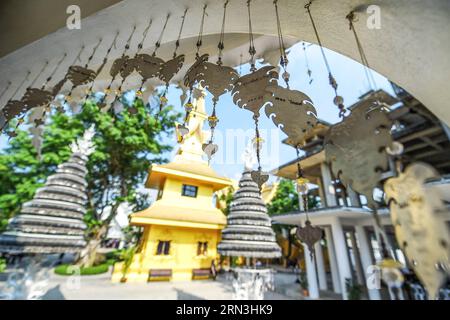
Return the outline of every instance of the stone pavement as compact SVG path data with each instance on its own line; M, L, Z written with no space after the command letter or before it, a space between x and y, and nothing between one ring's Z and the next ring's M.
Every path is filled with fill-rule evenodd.
M110 278L110 273L106 274L91 276L81 276L78 281L77 278L52 275L49 287L50 289L44 297L45 300L62 299L76 300L85 299L89 300L94 299L109 300L107 299L158 300L202 300L206 299L223 300L228 300L232 299L232 291L231 282L225 279L225 277L219 277L217 281L208 280L204 280L189 282L154 282L142 284L130 283L111 283ZM266 292L266 299L275 300L292 299L278 292Z

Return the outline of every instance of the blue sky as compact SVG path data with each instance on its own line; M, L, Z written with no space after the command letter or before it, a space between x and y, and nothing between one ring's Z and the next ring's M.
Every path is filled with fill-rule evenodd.
M223 94L216 108L219 121L216 131L216 142L219 146L219 151L211 162L212 167L220 174L231 178L238 179L243 169L241 157L247 142L254 134L254 125L251 112L239 108L233 104L230 94ZM332 123L339 122L337 107L333 103L334 93L328 82L328 73L326 69L318 46L312 45L307 48L308 61L312 74L313 81L310 85L302 46L300 42L291 48L288 56L289 60L288 71L291 75L290 84L291 89L299 90L307 94L312 100L316 108L319 118ZM359 97L370 89L362 65L357 62L330 50L325 49L333 74L339 86L338 91L347 107L357 101ZM295 150L291 147L285 145L280 142L286 137L282 131L276 128L273 122L261 110L260 128L265 141L262 152L262 164L263 170L270 170L295 158ZM182 110L179 97L180 91L171 86L168 97L169 103L174 105L177 109ZM383 89L392 94L392 89L387 79L373 71L377 87ZM8 144L6 135L0 135L0 150ZM208 93L206 100L206 107L209 114L212 109L211 97ZM239 68L242 74L249 73L248 64ZM175 138L167 137L166 139L175 145ZM209 129L206 122L205 130ZM169 159L173 156L167 153Z

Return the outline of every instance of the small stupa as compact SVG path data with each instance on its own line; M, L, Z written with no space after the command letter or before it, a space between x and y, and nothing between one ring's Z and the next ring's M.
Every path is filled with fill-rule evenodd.
M88 157L94 150L92 139L95 133L93 126L85 132L83 137L71 144L72 155L68 161L58 166L55 174L49 176L44 186L38 189L33 199L23 205L19 214L10 220L6 231L0 235L0 251L15 254L41 254L64 253L76 253L82 250L86 245L84 234L86 226L82 219L86 211L85 204L87 200L86 191L87 184L85 177L87 173L86 164Z
M239 188L234 195L230 207L230 212L227 218L227 226L222 232L222 240L218 246L218 252L224 256L229 256L251 258L276 258L281 256L281 250L276 241L275 234L271 227L271 220L267 213L267 209L265 204L261 197L258 185L251 177L251 172L254 161L254 147L252 142L247 148L243 157L245 165L245 169L239 182Z

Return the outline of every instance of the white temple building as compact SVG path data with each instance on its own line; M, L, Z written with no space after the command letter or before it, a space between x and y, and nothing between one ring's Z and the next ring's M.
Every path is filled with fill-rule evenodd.
M331 125L321 120L313 133L308 137L304 155L272 171L276 176L293 180L297 179L297 165L299 161L306 177L313 185L310 192L319 201L319 205L309 211L309 218L313 226L320 226L324 231L324 238L315 244L316 263L310 259L310 251L304 245L304 254L310 298L319 298L322 290L341 294L343 299L347 299L346 279L351 279L365 288L365 296L370 299L392 299L386 289L368 289L366 284L372 281L374 266L383 258L375 234L375 223L371 210L366 206L367 202L365 197L343 186L334 176L326 162L323 140L325 133ZM411 161L421 161L429 163L437 169L444 178L440 181L427 183L431 193L434 187L443 190L447 204L450 199L450 185L448 177L450 170L450 137L448 127L433 120L434 116L417 101L399 88L394 87L402 103L382 91L375 92L384 96L384 101L389 101L391 117L399 122L399 130L393 132L394 139L405 145L404 156ZM388 208L382 208L378 213L386 235L391 246L391 256L408 268L406 259L396 243L394 231ZM283 225L304 225L306 217L302 207L300 211L273 216L273 222ZM362 101L374 93L370 92L349 108L357 108ZM450 222L450 215L447 210L445 220ZM417 293L411 292L411 299L417 298Z

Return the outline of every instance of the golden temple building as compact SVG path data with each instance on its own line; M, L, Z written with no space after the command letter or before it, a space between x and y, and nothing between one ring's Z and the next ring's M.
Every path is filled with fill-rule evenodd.
M130 224L143 227L143 233L137 250L129 264L119 263L115 264L112 282L145 282L155 280L164 280L183 281L204 278L209 276L212 263L218 264L218 256L216 248L221 236L221 231L226 223L226 217L213 203L214 192L232 185L232 181L227 178L218 175L203 158L202 144L208 140L209 133L202 130L204 122L207 118L205 111L204 92L196 88L196 98L194 102L194 109L191 113L186 125L190 132L185 136L173 161L167 164L151 166L145 187L158 190L157 199L149 208L131 215Z

